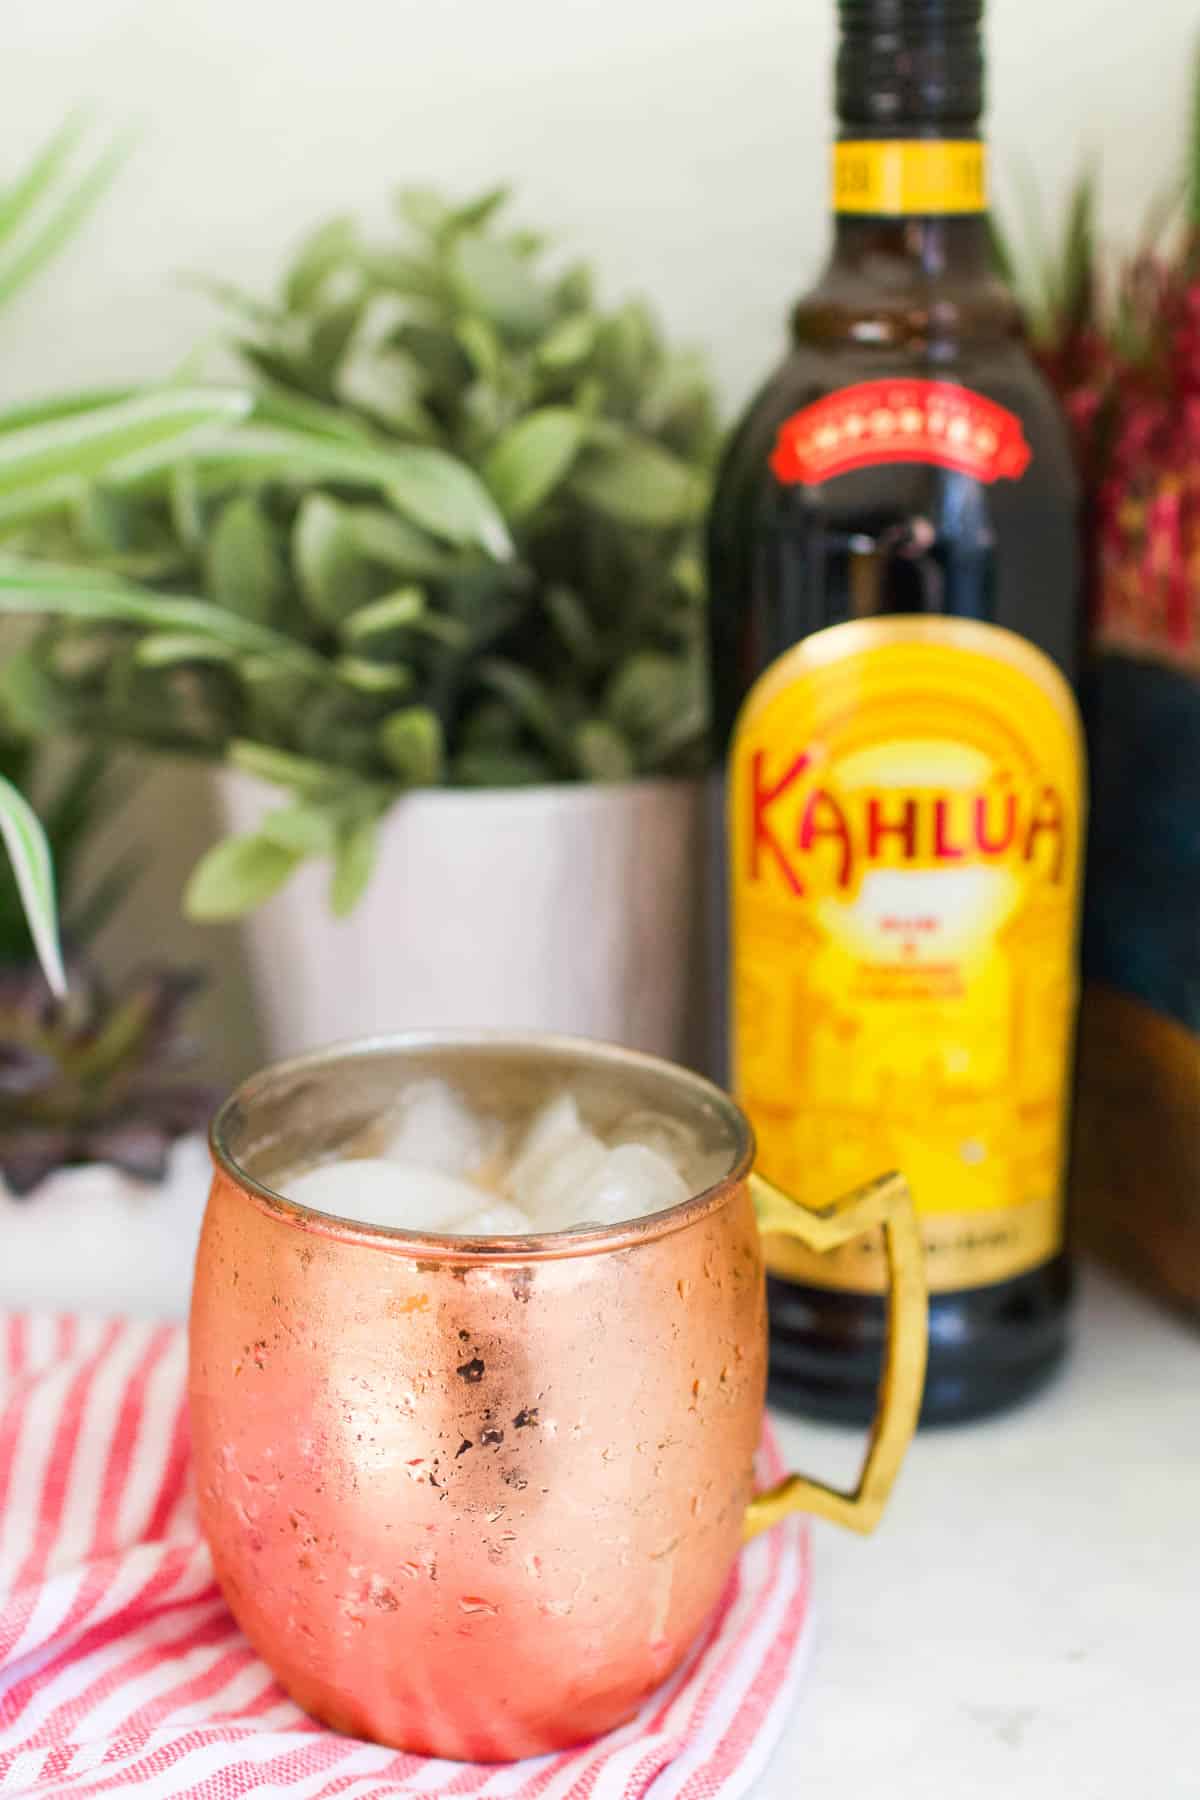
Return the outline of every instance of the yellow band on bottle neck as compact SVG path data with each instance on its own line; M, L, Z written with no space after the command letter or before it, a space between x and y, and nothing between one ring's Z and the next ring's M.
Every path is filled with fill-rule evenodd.
M835 143L833 156L832 205L837 214L893 217L982 213L987 208L986 147L976 139L955 140L845 140Z

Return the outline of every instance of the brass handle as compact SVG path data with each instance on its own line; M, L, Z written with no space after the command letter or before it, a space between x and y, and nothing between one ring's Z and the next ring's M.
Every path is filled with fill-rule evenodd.
M761 1234L791 1236L815 1252L826 1252L879 1225L884 1229L890 1292L885 1357L878 1405L858 1486L851 1494L796 1474L753 1499L747 1509L744 1536L749 1539L794 1511L805 1511L868 1534L876 1526L915 1429L924 1385L928 1330L927 1289L922 1246L910 1191L902 1175L889 1174L821 1208L809 1209L755 1174L750 1175L750 1185Z

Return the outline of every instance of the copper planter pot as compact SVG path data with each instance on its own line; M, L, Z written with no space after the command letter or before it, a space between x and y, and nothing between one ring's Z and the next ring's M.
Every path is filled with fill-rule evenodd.
M756 1183L750 1128L734 1103L701 1079L653 1059L577 1040L416 1038L377 1041L297 1060L254 1076L225 1107L213 1130L216 1171L199 1253L191 1323L191 1401L200 1514L224 1593L246 1634L300 1705L337 1729L413 1751L496 1762L568 1746L620 1723L679 1664L717 1600L744 1536L800 1505L866 1529L874 1522L914 1425L923 1376L925 1307L919 1248L906 1188L893 1177L817 1215ZM271 1182L334 1147L393 1098L402 1079L439 1072L490 1109L528 1107L552 1084L568 1083L599 1123L644 1105L680 1118L700 1134L719 1177L702 1193L669 1212L609 1230L474 1242L341 1223L281 1199ZM858 1491L845 1497L799 1478L754 1499L752 1465L762 1422L766 1352L764 1284L756 1201L765 1226L825 1247L882 1223L895 1272L891 1353L880 1418Z

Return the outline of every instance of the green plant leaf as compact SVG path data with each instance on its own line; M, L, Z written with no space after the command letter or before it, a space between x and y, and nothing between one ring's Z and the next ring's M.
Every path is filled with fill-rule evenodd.
M409 184L397 189L394 197L397 208L403 218L418 232L424 235L435 236L443 230L450 216L450 209L443 197L437 190L425 185Z
M343 215L324 222L315 229L303 243L288 272L284 287L284 306L303 311L310 307L318 298L325 283L334 270L354 259L358 248L357 228L353 217Z
M1055 323L1056 332L1064 339L1085 329L1091 321L1095 296L1096 248L1096 222L1098 175L1094 163L1088 163L1079 172L1069 198L1063 241L1062 265L1059 280L1059 315Z
M586 262L577 262L566 269L555 285L555 297L558 304L565 312L587 311L594 304L595 281L591 267Z
M645 651L634 654L618 669L609 686L606 698L606 709L613 722L625 733L636 740L660 729L680 710L683 700L684 672L678 659L659 652Z
M999 218L994 214L988 214L986 223L993 266L1000 278L1016 292L1020 281L1017 259L1010 239Z
M493 382L500 378L504 365L504 350L494 329L483 317L471 315L456 323L456 337L480 376Z
M112 758L106 753L90 747L78 753L43 798L39 796L37 809L52 849L59 884L66 891L70 886L73 871L80 853L104 817L113 818L127 802L135 785L127 773L114 770ZM23 782L23 791L32 791L27 780Z
M64 699L60 686L48 669L36 643L9 653L0 664L0 698L7 727L31 738L44 738L69 723L64 716Z
M543 408L519 420L496 443L483 465L484 480L509 518L519 521L535 511L566 476L584 441L587 429L586 422L577 414L564 408Z
M333 851L337 834L335 822L329 811L313 803L298 801L269 813L259 828L260 835L301 857L331 855Z
M12 783L0 776L0 828L40 966L53 993L61 998L66 994L66 981L59 935L53 864L49 844L42 826L28 801Z
M549 295L540 287L526 257L504 242L474 232L457 239L452 256L453 280L462 305L481 314L504 337L525 344L537 338L547 325L550 314Z
M451 772L454 785L463 787L500 788L546 784L555 780L555 772L549 760L535 752L516 748L469 746L462 750L454 760Z
M651 441L628 434L612 444L590 448L579 458L571 478L572 491L596 510L626 524L656 528L676 527L697 520L704 508L708 486L696 470Z
M651 373L642 390L636 412L638 428L693 463L708 464L719 445L719 431L706 368L702 358L693 352L673 352L663 356L657 371Z
M338 835L334 852L334 868L330 891L331 910L339 918L349 914L359 902L368 884L376 862L378 847L377 820L372 815L345 826Z
M572 659L586 668L595 668L601 663L604 653L602 642L584 602L576 592L559 582L546 589L544 600L547 613L557 636Z
M359 408L395 432L424 439L434 434L433 423L422 399L424 384L423 374L413 357L400 350L352 344L337 373L335 387L338 399L346 405Z
M203 634L179 632L155 632L143 638L137 645L134 654L138 665L147 668L161 668L198 663L231 664L237 661L237 650L232 646Z
M273 618L286 591L287 580L273 527L253 495L243 494L230 499L219 512L208 539L206 557L207 587L215 601L244 617L265 624Z
M444 752L444 741L441 723L436 714L426 707L412 706L388 715L378 728L377 739L380 751L389 765L407 786L433 785L441 776Z
M205 539L206 517L203 498L193 465L185 456L168 470L166 476L166 495L172 527L182 546L191 553L203 552Z
M8 237L22 225L64 172L83 139L86 129L86 116L77 109L71 113L31 159L21 174L0 192L0 240Z
M122 906L142 873L144 864L142 853L135 848L114 860L98 878L94 879L80 898L72 898L64 917L63 930L68 942L74 946L87 946L101 932Z
M589 313L575 313L563 319L550 330L537 348L537 361L547 368L557 370L573 367L587 358L595 347L597 332L597 320Z
M243 418L251 407L250 395L239 389L161 389L127 400L21 428L0 436L0 521L9 524L65 506L76 496L82 483L152 449L158 455L176 456L184 442Z
M0 410L0 437L25 427L92 411L134 398L137 390L119 387L80 390L47 396Z
M101 572L8 559L0 560L0 613L53 616L141 626L171 632L209 636L238 650L270 656L279 665L327 681L332 675L326 660L287 636L202 600L157 594L121 583Z
M247 324L261 329L272 329L279 325L283 316L275 306L265 302L233 282L213 279L201 273L184 273L183 284L200 293Z
M344 770L270 746L235 738L229 745L226 753L228 762L248 774L314 799L330 798L347 792L353 784L353 778Z
M398 444L384 449L340 442L283 429L261 431L247 427L219 442L189 444L189 454L199 466L212 465L216 479L229 485L242 480L324 479L381 488L388 493L397 509L419 526L455 545L476 545L498 560L510 558L514 552L504 521L482 482L466 464L447 452L425 446ZM157 472L157 466L128 460L118 473L122 485L134 485Z
M362 256L362 266L365 277L380 289L401 295L439 302L444 298L447 283L443 271L436 260L389 248L366 247Z
M1059 311L1059 268L1047 233L1041 196L1033 169L1026 159L1013 164L1013 178L1017 201L1023 216L1023 234L1028 245L1031 279L1022 285L1021 298L1033 338L1043 341L1052 330Z
M301 589L313 615L324 623L336 626L372 598L373 582L370 567L363 556L342 508L321 493L311 493L302 501L293 530L293 558Z
M325 307L311 316L301 363L304 376L310 388L323 400L334 399L338 372L359 327L363 303L360 295Z
M605 720L593 718L585 721L576 728L572 742L580 773L587 779L600 782L626 781L635 774L636 761L631 747L621 733Z
M416 446L398 446L393 454L393 471L386 488L395 506L419 525L454 544L477 544L493 558L506 561L514 551L505 523L482 482L466 464L443 451Z
M546 685L525 668L501 658L487 657L479 662L475 675L481 684L507 701L530 729L551 751L560 751L563 746L563 728L559 712Z
M83 489L72 510L74 522L86 552L109 566L119 557L130 552L135 534L134 513L128 499L99 484L92 484Z
M410 691L414 685L413 671L404 664L382 662L354 656L342 656L335 661L334 668L339 679L358 692L375 695L396 695Z
M426 611L411 621L409 629L414 633L432 640L453 650L466 650L472 643L472 632L466 622L457 618Z
M454 567L453 556L440 547L434 539L404 518L382 508L363 506L346 509L346 517L356 543L364 556L404 577L433 578L449 573Z
M411 586L400 589L364 606L344 619L341 625L341 633L345 641L352 643L364 641L397 628L411 625L422 616L425 605L425 597L421 589Z
M258 833L227 838L210 849L193 870L185 889L183 903L186 916L198 921L221 921L236 918L257 907L277 891L303 860L302 854Z
M449 320L436 322L422 316L407 318L391 333L389 341L404 352L422 372L425 394L431 405L456 404L462 385L471 379L472 365L458 338L454 325Z
M510 191L507 185L501 184L487 190L470 200L450 209L447 222L451 230L475 230L487 223L509 201Z
M129 139L121 139L108 146L81 177L50 205L48 215L0 258L0 308L7 304L64 247L113 179L132 147ZM7 220L0 228L7 242L15 226L25 221L61 170L64 133L60 133L57 148L44 155L17 187L6 196Z
M475 748L512 748L517 746L521 733L521 721L508 704L498 699L484 699L472 708L462 724L460 735L464 746Z
M375 440L367 424L337 405L321 401L288 389L268 380L260 384L254 399L254 418L264 424L354 444L371 446Z

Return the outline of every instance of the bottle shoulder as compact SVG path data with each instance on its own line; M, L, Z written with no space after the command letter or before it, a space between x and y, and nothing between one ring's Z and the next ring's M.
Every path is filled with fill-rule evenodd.
M834 346L798 336L750 400L729 439L718 483L718 492L775 487L770 461L782 427L795 416L838 392L864 384L910 381L942 383L964 388L1012 414L1019 420L1043 487L1050 485L1072 504L1077 498L1078 482L1064 420L1057 401L1021 335L1005 335L957 344L942 343L934 355L927 349L899 354L893 346L844 340Z

